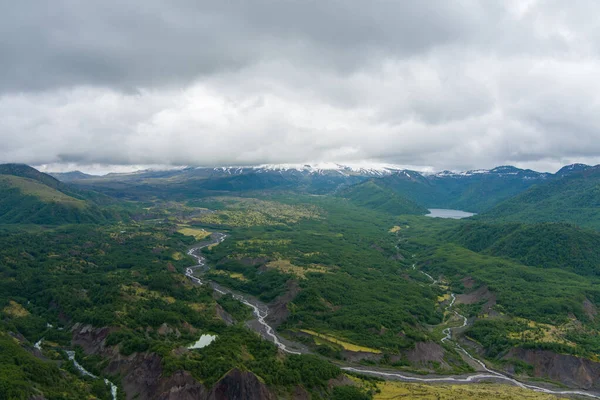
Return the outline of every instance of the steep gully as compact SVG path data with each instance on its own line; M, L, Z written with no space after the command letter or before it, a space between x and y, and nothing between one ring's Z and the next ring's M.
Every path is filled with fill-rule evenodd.
M425 378L382 370L374 370L347 366L341 368L342 370L376 376L380 378L411 382L434 383L474 383L484 380L506 381L522 388L553 395L573 395L600 399L600 395L588 392L573 390L554 390L534 385L523 383L505 374L489 369L483 362L472 355L457 342L453 341L456 350L463 354L471 361L479 366L480 372L469 375ZM272 342L283 351L290 354L300 354L309 352L304 346L287 340L277 335L274 329L265 321L270 311L266 305L253 298L239 294L213 282L209 282L210 286L217 292L221 294L231 294L235 299L252 308L256 322L248 325L266 339ZM199 264L186 268L185 275L193 282L200 285L205 283L194 274L198 271L204 272L208 269L205 258L199 254L200 250L206 247L223 242L227 236L222 233L213 233L211 241L201 243L189 249L188 254L196 259ZM452 340L452 330L463 328L467 326L467 318L452 308L456 300L455 294L451 292L451 301L446 308L447 312L452 312L457 318L463 321L460 326L444 328L443 332L444 336L441 340L442 344ZM432 281L432 286L438 282L424 271L419 271ZM413 269L416 269L416 264L412 264Z
M69 360L73 361L75 367L82 375L90 377L94 379L98 379L99 377L87 371L84 367L79 364L75 358L75 351L66 351L68 356ZM113 400L117 400L117 386L105 378L104 381L106 385L110 386L111 390L111 395Z
M99 377L93 374L88 371L76 360L75 356L75 352L71 350L66 350L67 358L72 361L75 367L81 374L81 375L89 377L93 379L99 379ZM111 396L113 400L117 400L117 396L118 388L115 384L108 380L109 379L104 378L105 385L110 386ZM37 350L42 351L42 345L44 340L43 338L34 344L34 346Z

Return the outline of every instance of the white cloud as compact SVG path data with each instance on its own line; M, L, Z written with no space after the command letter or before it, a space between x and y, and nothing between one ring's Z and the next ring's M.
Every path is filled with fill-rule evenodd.
M379 1L368 8L364 2L305 2L256 0L215 5L182 2L168 7L151 1L146 9L128 1L118 12L108 7L77 5L60 14L60 26L40 19L39 11L18 14L20 5L7 5L14 13L4 13L4 38L29 24L38 23L44 35L27 34L12 43L0 38L0 47L12 55L0 70L0 161L79 166L134 165L238 165L319 161L352 162L370 160L447 169L466 169L508 164L552 170L567 162L600 163L600 102L599 59L600 27L593 21L597 2L579 0L566 10L560 1L540 1L496 3L484 1L428 2L416 3Z

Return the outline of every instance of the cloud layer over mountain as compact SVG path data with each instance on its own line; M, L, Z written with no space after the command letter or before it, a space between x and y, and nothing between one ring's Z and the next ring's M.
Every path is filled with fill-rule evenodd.
M90 1L58 0L46 3L0 1L0 161L36 164L181 165L238 165L319 161L352 162L362 160L426 166L436 169L465 169L507 164L550 170L570 162L600 163L600 22L600 3L592 0L507 0L399 1L317 0L133 1Z

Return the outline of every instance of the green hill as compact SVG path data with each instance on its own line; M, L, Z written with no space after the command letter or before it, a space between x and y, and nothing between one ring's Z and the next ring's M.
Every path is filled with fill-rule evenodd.
M451 235L450 239L470 250L493 256L499 256L514 259L526 265L547 268L556 268L569 270L580 275L593 275L600 276L600 233L561 223L520 224L516 223L502 224L468 223L463 225Z
M98 206L92 199L104 200L105 196L91 192L73 189L50 176L25 165L13 164L0 165L0 223L19 224L42 224L55 225L67 223L101 223L120 218L118 213Z
M59 188L64 185L57 179L47 174L41 172L27 165L23 164L0 164L0 175L9 175L32 179L41 183L47 186L55 189Z
M550 181L544 184L537 185L522 193L503 202L477 217L479 219L488 221L513 222L566 222L600 230L600 167L597 166Z
M355 205L368 208L377 211L396 215L405 214L425 214L429 211L424 207L410 200L403 197L391 190L381 186L372 181L362 183L351 186L339 192L338 196L345 198Z
M446 171L433 175L424 175L415 171L400 171L395 174L378 179L377 183L392 190L405 197L430 208L446 208L463 210L478 213L491 208L503 201L526 190L536 183L542 183L552 179L551 175L528 170L524 170L509 166L501 166L488 171L470 171L463 173L455 173Z

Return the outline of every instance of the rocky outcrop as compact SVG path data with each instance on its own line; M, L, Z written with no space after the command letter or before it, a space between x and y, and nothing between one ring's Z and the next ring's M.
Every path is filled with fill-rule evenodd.
M122 376L121 385L128 399L154 399L164 383L162 379L162 359L155 353L135 353L129 356L122 356L116 347L106 347L105 342L106 337L117 328L94 328L90 325L75 324L72 329L72 344L81 346L86 354L95 354L110 360L104 372L112 376Z
M295 400L310 400L311 396L304 388L300 386L296 386L293 391L291 399Z
M215 308L216 316L220 319L227 325L231 326L235 323L235 319L228 313L218 304L217 304Z
M406 352L406 359L414 365L429 367L433 363L439 363L439 366L444 369L449 369L451 368L444 359L445 352L444 348L437 343L433 342L417 342L414 348Z
M588 299L586 298L583 303L583 307L584 311L588 317L591 321L595 321L598 314L598 310L596 306Z
M159 387L163 386L161 381L162 373L162 361L160 357L153 353L137 353L128 357L122 357L118 355L110 362L105 371L110 374L119 374L123 377L121 383L124 391L129 399L137 398L142 399L152 399L156 397Z
M174 329L167 324L168 323L164 323L158 328L157 332L159 335L166 336L174 334L177 338L181 337L181 335L180 331L176 328Z
M332 379L331 378L328 382L328 389L332 389L339 386L354 386L355 382L347 376L345 375L340 375L339 377Z
M465 294L460 294L456 296L456 300L457 304L474 304L485 301L482 307L482 312L494 316L498 313L492 309L496 304L496 295L490 291L487 285L483 285L475 290ZM475 283L475 281L468 277L462 280L463 284L466 288L472 288Z
M159 400L191 400L206 399L208 396L207 390L203 385L199 383L186 371L176 371L171 377L162 380L159 390L159 394L155 397Z
M107 327L101 328L95 328L91 325L85 325L78 323L72 327L72 344L76 346L81 346L86 354L97 354L103 351L106 337L116 329Z
M570 387L586 389L600 389L600 363L594 362L590 360L569 355L559 354L545 350L532 350L520 348L514 348L503 358L508 359L517 359L525 362L533 366L534 372L534 376L545 378L560 382Z
M217 382L211 390L207 388L192 377L188 371L178 371L167 377L163 375L162 360L160 356L154 353L135 353L129 356L124 356L120 354L117 347L109 347L105 345L105 338L117 328L94 328L90 325L75 324L72 330L72 344L81 346L86 354L96 354L110 361L104 370L107 375L122 377L120 384L127 399L146 400L217 400L276 399L265 384L260 381L257 376L250 372L243 372L237 369L233 369Z
M257 399L274 400L275 396L268 390L267 386L263 383L251 372L243 372L238 369L233 369L217 382L208 396L208 400L250 400Z
M269 306L269 313L267 320L273 328L275 328L282 323L287 319L289 315L289 311L287 307L288 303L294 300L294 299L298 294L301 290L298 284L295 280L291 280L287 282L287 291L283 294L275 299Z

